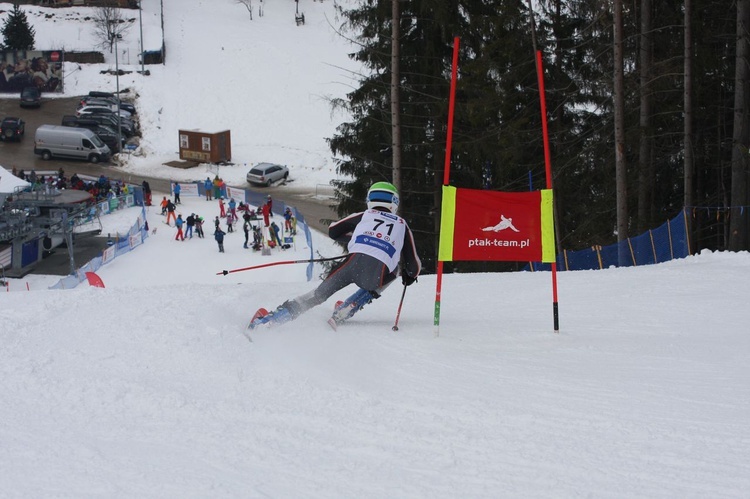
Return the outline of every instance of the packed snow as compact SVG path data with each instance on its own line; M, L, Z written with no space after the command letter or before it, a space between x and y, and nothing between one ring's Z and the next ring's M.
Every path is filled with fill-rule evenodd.
M355 290L348 288L295 321L274 329L251 332L252 343L242 334L252 313L313 289L319 280L307 281L303 263L221 275L223 270L308 258L311 250L299 236L292 248L266 256L242 248L243 232L228 233L225 253L219 253L209 222L219 211L217 202L184 195L177 212L206 217L206 238L175 241L175 228L165 225L157 207L148 207L149 236L144 244L98 269L105 289L81 285L71 290L49 290L59 276L32 275L12 280L0 298L0 497L425 497L675 497L744 498L750 489L750 337L748 329L750 254L709 252L654 266L558 273L560 332L554 333L550 273L452 274L443 277L439 328L433 325L436 277L428 274L406 290L394 332L403 288L398 282L334 333L327 324L334 302ZM325 95L323 60L342 62L345 55L327 23L316 24L315 11L329 12L333 2L299 2L308 24L298 27L292 21L294 2L264 2L266 16L251 21L235 1L164 0L169 63L138 84L142 98L164 101L158 118L138 109L148 126L147 153L125 168L162 170L161 160L176 149L176 127L193 117L206 116L202 129L223 126L222 116L243 116L248 136L237 141L239 157L292 163L296 183L315 185L331 162L313 136L329 134L334 121L291 120L286 107L271 122L257 123L249 100L224 102L215 95L252 96L256 88L243 82L266 82L256 99L284 104L291 94L313 95L291 84L317 82ZM102 218L107 233L126 232L141 211L131 207ZM269 51L280 51L273 65L249 64L256 29L263 32ZM199 65L212 63L227 73L226 80L189 80L169 90L163 84L206 73ZM315 256L335 256L342 252L321 233L312 233ZM298 65L318 63L320 72L305 79L286 77ZM243 62L227 65L217 52L244 53ZM307 46L311 36L330 41L325 50ZM289 83L270 92L277 72ZM197 110L205 98L214 111Z

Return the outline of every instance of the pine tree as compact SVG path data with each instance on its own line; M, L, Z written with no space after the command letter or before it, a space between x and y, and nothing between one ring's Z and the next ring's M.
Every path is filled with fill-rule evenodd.
M25 14L19 7L19 3L14 3L14 8L9 14L2 28L3 42L3 50L33 50L35 43L35 30L30 25Z

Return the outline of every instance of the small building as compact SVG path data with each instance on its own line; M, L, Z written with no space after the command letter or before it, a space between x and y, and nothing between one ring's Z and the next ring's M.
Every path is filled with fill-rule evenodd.
M181 160L195 161L206 163L221 163L231 161L231 144L230 131L226 130L213 133L199 130L179 130L179 156Z

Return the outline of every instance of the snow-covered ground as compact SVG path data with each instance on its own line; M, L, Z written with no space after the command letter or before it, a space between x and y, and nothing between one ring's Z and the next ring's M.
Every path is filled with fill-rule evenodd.
M2 497L639 497L746 497L750 486L750 376L747 302L750 295L750 254L708 253L655 266L559 273L561 332L554 334L549 273L455 274L444 276L439 337L432 326L436 276L423 276L406 293L397 332L392 331L402 289L398 283L335 333L326 324L335 300L345 297L350 288L286 326L254 333L252 344L240 333L258 306L272 307L317 285L305 279L305 265L283 265L222 276L220 271L309 256L305 243L267 257L242 248L242 232L229 234L222 255L211 237L179 242L152 207L147 220L157 231L142 246L98 269L105 289L81 285L69 291L46 290L52 277L36 276L11 281L10 292L0 294L0 470ZM213 218L219 208L212 202L186 197L179 211ZM138 211L133 208L104 219L107 232L129 227ZM322 257L338 254L318 233L315 244Z
M398 283L334 333L326 323L336 299L344 297L351 288L285 326L255 333L252 344L240 333L257 307L273 307L317 285L305 279L305 265L291 264L222 276L220 271L272 262L308 258L310 249L299 238L294 248L264 256L242 248L242 232L228 235L222 255L211 237L178 242L152 206L147 215L153 233L143 245L99 269L105 289L82 286L66 291L48 290L58 277L34 276L12 280L0 297L0 497L282 497L339 498L573 497L746 498L750 489L750 340L747 311L750 294L750 254L709 253L654 266L559 273L560 333L554 334L549 273L454 274L443 277L440 335L433 326L435 276L424 276L406 291L397 331L393 331L402 288ZM177 127L232 128L238 162L277 161L291 164L297 182L314 184L331 163L317 137L330 135L336 121L324 112L322 81L346 82L344 50L336 59L319 47L341 44L322 23L333 2L299 2L309 24L295 27L293 1L264 1L266 16L250 21L244 8L231 0L164 0L170 64L140 82L120 83L138 90L140 111L147 124L145 155L126 168L160 172L163 158L176 158ZM210 220L219 213L217 203L183 195L182 214L197 213ZM105 232L123 232L135 221L139 210L129 209L104 218ZM314 232L314 248L321 257L340 253L324 236ZM288 119L288 100L309 111L305 122ZM306 83L305 90L268 81L275 72L288 73L287 83ZM84 69L77 73L84 89L92 85L94 72ZM216 73L215 81L233 81L232 91L198 77ZM86 35L82 28L62 43L70 48ZM275 103L279 113L260 116ZM231 166L220 172L231 184ZM148 117L143 106L163 111ZM305 60L290 55L310 49ZM203 101L211 103L213 111L204 114ZM147 10L160 2L143 0ZM274 65L258 65L266 55Z

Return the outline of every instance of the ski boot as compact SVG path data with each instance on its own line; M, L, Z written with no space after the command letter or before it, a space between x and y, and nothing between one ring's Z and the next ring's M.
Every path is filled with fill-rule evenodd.
M367 304L371 303L373 299L378 298L377 293L364 290L359 288L356 292L344 301L338 301L335 306L334 311L328 322L332 329L337 330L338 326L350 318Z
M259 309L253 317L248 325L248 329L255 329L262 326L269 328L274 326L283 324L290 321L294 318L287 307L283 304L274 311L273 312L269 312L264 308Z

